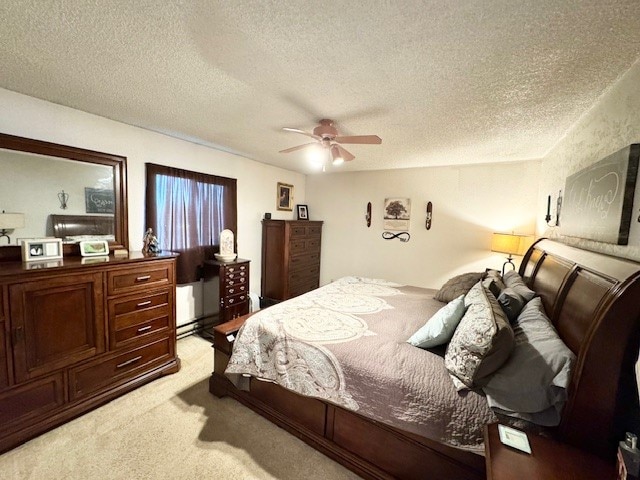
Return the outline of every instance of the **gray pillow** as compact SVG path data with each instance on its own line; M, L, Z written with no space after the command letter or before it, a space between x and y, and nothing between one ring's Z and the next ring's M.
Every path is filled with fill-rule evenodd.
M511 323L515 321L527 302L523 296L522 296L510 287L506 287L499 295L497 299L500 305Z
M503 276L503 280L506 286L511 288L524 298L527 303L529 301L536 296L536 293L527 287L520 275L515 271L509 271Z
M439 310L418 330L407 340L408 343L421 348L430 348L447 343L451 338L455 330L466 310L464 299L464 295L460 295L459 297L453 300Z
M465 303L467 310L459 324L447 348L444 359L447 370L469 388L481 386L489 380L490 375L502 365L508 358L514 346L514 337L513 332L505 315L494 296L479 282L470 289L465 298Z
M528 302L513 325L515 336L515 347L510 357L504 365L494 373L488 382L483 388L489 404L496 412L522 419L544 426L554 426L559 424L563 405L567 398L567 388L569 384L571 369L576 357L558 336L553 326L546 315L540 297Z
M434 298L439 301L448 303L461 295L465 295L471 288L475 284L485 275L481 272L472 272L455 276L447 281L435 295Z

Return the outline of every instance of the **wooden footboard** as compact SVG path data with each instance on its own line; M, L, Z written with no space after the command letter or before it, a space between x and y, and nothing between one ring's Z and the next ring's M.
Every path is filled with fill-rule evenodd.
M485 479L484 457L468 452L459 450L422 437L399 430L320 400L301 396L272 383L251 379L249 392L239 390L223 375L229 360L235 335L248 316L244 316L214 328L214 371L210 379L210 392L219 397L229 395L313 447L361 476L368 479L478 479Z

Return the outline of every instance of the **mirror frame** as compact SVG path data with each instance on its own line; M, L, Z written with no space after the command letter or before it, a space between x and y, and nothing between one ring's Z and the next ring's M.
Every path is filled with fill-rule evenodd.
M128 249L128 224L126 166L126 157L94 151L37 140L0 133L0 148L5 149L62 158L82 162L108 166L112 167L114 175L113 181L114 189L114 230L115 242L109 242L110 251L121 248ZM8 246L0 248L0 260L21 260L21 246ZM64 256L70 256L80 255L79 244L64 244Z

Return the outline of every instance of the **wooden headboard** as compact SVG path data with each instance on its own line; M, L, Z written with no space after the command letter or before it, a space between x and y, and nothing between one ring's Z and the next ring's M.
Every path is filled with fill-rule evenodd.
M51 214L50 218L54 236L58 238L64 238L73 236L88 235L114 235L114 216L84 215L59 215Z
M550 318L564 342L577 356L569 390L569 398L564 409L557 435L565 441L604 456L610 455L623 435L626 426L624 417L629 404L638 404L638 392L633 372L639 349L640 319L640 263L575 248L546 239L535 242L526 254L520 267L520 273L529 287L538 293Z

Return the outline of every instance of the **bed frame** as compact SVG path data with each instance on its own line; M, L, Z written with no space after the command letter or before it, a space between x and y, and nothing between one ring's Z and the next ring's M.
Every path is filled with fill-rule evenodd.
M570 247L554 241L543 239L534 244L525 255L519 270L529 287L538 293L560 336L577 357L561 422L551 434L563 441L595 453L613 463L616 444L623 436L628 412L637 407L638 395L634 372L634 364L638 355L640 332L640 264L630 261ZM251 379L249 392L237 390L224 375L236 333L248 316L217 326L214 330L214 371L210 380L210 391L218 397L231 396L363 477L373 479L403 478L474 479L485 478L484 458L377 422L323 401L298 395L274 384Z

